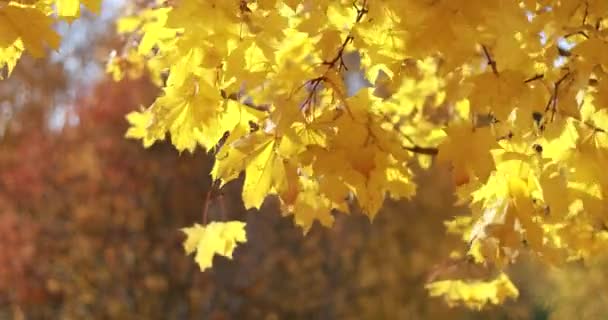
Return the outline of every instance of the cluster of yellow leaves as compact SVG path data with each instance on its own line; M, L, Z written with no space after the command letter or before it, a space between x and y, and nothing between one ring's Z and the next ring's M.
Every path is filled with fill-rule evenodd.
M212 176L224 184L245 173L243 198L246 208L259 208L269 194L278 195L285 213L293 213L295 222L307 232L315 221L327 226L332 226L334 210L349 211L349 196L355 196L362 210L372 217L379 211L387 193L395 198L410 197L415 191L408 163L415 155L406 148L413 147L412 140L429 134L442 134L420 113L427 97L434 95L440 84L432 74L436 67L431 59L409 66L417 78L402 78L403 86L386 83L387 94L382 98L375 94L373 88L362 88L354 95L348 95L344 77L347 53L355 51L353 45L357 28L367 9L347 1L315 3L309 10L294 2L182 1L175 5L149 8L119 21L118 30L141 37L138 47L128 51L123 59L137 62L137 54L146 58L146 66L153 75L168 73L162 95L146 110L129 114L128 119L132 126L126 136L141 139L146 147L168 135L178 150L194 151L198 145L217 154ZM395 127L391 120L403 117L413 121L407 125ZM309 18L326 12L330 15L328 21ZM115 64L110 68L117 79L123 76ZM404 105L402 99L411 99L413 103Z
M81 3L87 6L91 10L95 12L100 10L101 0L20 0L16 1L0 0L0 70L5 69L8 76L25 50L35 57L40 57L44 55L46 49L57 49L60 43L60 36L53 30L53 24L58 20L52 15L56 14L60 19L71 21L79 16ZM4 76L0 72L0 79Z
M598 0L450 1L399 0L371 1L362 0L318 1L267 0L215 1L184 0L157 4L119 22L119 29L141 39L138 47L127 50L130 61L146 61L145 66L163 89L163 93L150 107L127 116L132 128L126 134L149 146L169 134L176 149L193 151L199 146L216 156L212 177L224 184L246 173L242 197L247 208L259 208L270 193L277 196L284 212L306 231L316 221L331 227L335 211L350 212L352 199L372 219L388 194L395 199L411 197L415 192L410 166L415 162L427 168L430 156L438 154L438 161L452 165L459 203L470 205L471 215L451 222L451 231L461 234L474 261L499 268L515 260L524 249L553 264L592 256L606 248L607 231L606 199L608 181L602 171L608 166L608 115L608 60L604 53L608 48L608 2ZM455 290L451 300L478 307L485 298L495 301L517 295L510 283L500 280L481 290ZM346 81L347 74L359 66L347 57L356 54L367 85L357 89Z

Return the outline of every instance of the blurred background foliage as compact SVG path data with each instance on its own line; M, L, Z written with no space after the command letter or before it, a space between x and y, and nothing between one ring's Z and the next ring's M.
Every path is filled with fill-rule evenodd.
M606 261L589 262L590 266L569 265L560 270L546 268L522 256L522 262L509 271L521 292L519 300L479 312L447 307L443 301L429 298L423 286L430 279L490 276L489 271L475 269L465 261L449 260L451 251L465 246L460 240L447 235L442 221L463 213L465 208L454 207L450 180L444 167L418 173L419 192L412 202L388 202L373 224L363 215L339 215L334 228L329 230L316 225L305 237L289 218L283 218L271 199L260 212L244 212L238 183L229 184L210 204L210 218L248 220L248 243L238 248L233 261L218 257L212 270L201 273L192 258L184 255L181 228L200 221L206 194L210 188L210 160L204 153L178 154L171 146L160 144L145 151L139 143L122 138L127 127L124 115L130 111L149 104L159 92L146 77L115 83L101 71L112 49L120 47L125 41L107 32L113 9L101 17L85 16L80 24L65 30L86 29L85 35L72 35L70 48L44 60L22 59L11 79L0 82L0 319L605 319L608 312Z

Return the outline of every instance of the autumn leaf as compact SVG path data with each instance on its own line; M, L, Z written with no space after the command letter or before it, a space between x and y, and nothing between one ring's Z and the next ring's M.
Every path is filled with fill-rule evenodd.
M181 229L187 235L183 245L187 254L195 253L195 260L202 272L212 266L213 259L214 255L219 255L231 259L234 251L238 244L246 242L245 223L237 221L231 221L227 222L212 222L204 226L197 224L191 227Z
M47 48L57 49L60 41L60 36L52 29L53 19L45 13L35 8L10 2L8 6L0 7L0 39L0 48L5 48L10 46L14 46L15 41L20 40L23 44L24 48L34 56L39 57L43 56Z
M431 296L443 296L447 303L452 306L459 305L464 305L470 308L477 309L481 309L490 304L494 305L503 303L506 299L518 297L519 293L517 289L508 277L503 272L494 279L490 281L479 281L445 280L433 282L425 286Z

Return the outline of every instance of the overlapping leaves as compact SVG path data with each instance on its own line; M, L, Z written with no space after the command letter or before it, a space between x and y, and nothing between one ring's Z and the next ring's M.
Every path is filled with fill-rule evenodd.
M144 10L139 17L130 17L124 28L142 37L137 53L144 57L152 75L170 74L159 99L146 110L128 116L132 126L127 136L142 139L146 147L170 134L172 142L181 151L201 147L217 156L212 176L223 183L236 179L244 171L243 201L248 208L259 208L268 194L276 194L285 213L293 213L295 222L307 231L316 220L329 227L336 212L350 211L354 198L363 212L373 219L387 195L400 200L416 193L410 168L414 162L428 168L429 157L438 154L438 161L452 166L459 202L470 207L471 218L454 222L466 245L466 252L475 262L499 269L514 261L522 251L530 251L551 264L591 257L605 246L605 198L608 182L602 173L607 164L606 67L605 49L608 8L603 1L429 1L202 1L185 0L173 5ZM499 290L482 290L496 302L518 294L513 288L496 300ZM366 78L358 86L346 81L346 77L358 72ZM460 299L470 306L480 306L476 294ZM349 54L360 58L350 61Z
M53 26L57 18L71 21L79 16L81 4L85 5L91 10L97 13L100 9L101 0L56 0L52 1L46 0L28 0L14 1L2 0L0 4L0 70L5 69L4 75L10 75L18 60L25 51L36 57L44 56L46 49L57 49L60 43L60 36L54 31ZM0 72L0 80L4 74Z

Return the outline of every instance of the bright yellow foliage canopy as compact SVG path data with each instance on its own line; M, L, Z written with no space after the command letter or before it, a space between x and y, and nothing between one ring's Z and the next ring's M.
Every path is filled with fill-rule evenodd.
M369 218L374 218L387 196L400 200L416 194L411 166L430 167L431 157L452 167L459 203L469 205L470 213L446 224L463 238L471 261L502 269L525 250L552 264L589 257L606 248L608 179L603 170L608 167L608 2L599 0L449 1L402 0L289 1L285 0L205 1L183 0L158 4L120 22L119 29L141 36L139 47L130 49L129 60L138 55L164 92L151 106L128 117L132 127L126 136L142 140L147 147L169 134L176 149L194 151L198 146L216 156L212 176L223 184L245 174L242 197L246 208L259 208L268 195L277 195L284 213L293 214L295 222L307 232L315 221L331 227L334 213L351 211L353 198ZM474 307L516 296L518 292L503 274L495 281L479 284L438 282L429 286L433 294ZM350 80L359 73L364 78L359 85Z
M148 72L163 92L152 105L129 115L128 137L138 139L147 147L169 136L178 151L202 149L216 157L212 175L220 186L245 174L242 196L246 208L259 208L270 194L278 197L283 213L293 215L294 220L305 232L317 221L330 228L337 213L360 210L373 219L387 198L402 199L415 195L413 167L430 168L432 160L451 166L459 203L468 205L470 212L446 223L449 232L460 234L467 249L460 255L500 271L525 251L553 265L573 260L592 258L608 248L608 176L604 171L608 164L608 3L604 0L441 1L413 0L318 0L180 0L160 1L118 21L118 30L140 40L136 47L129 47L107 65L115 80ZM11 69L24 48L36 55L59 43L56 34L50 30L52 3L61 17L72 17L78 13L77 1L0 1L0 63ZM475 307L518 295L517 291L501 272L498 279L490 282L437 282L428 286L432 294ZM188 229L187 251L198 250L197 261L203 269L210 265L211 252L231 255L235 233L210 232L219 226L212 224Z

